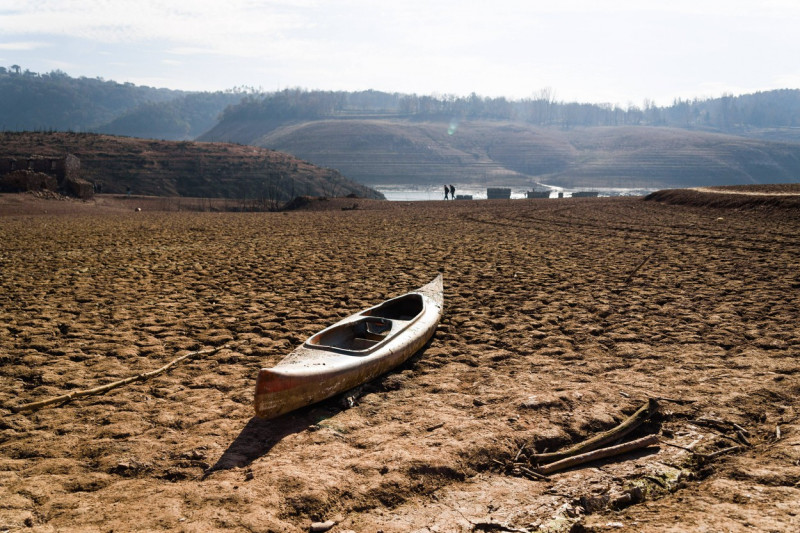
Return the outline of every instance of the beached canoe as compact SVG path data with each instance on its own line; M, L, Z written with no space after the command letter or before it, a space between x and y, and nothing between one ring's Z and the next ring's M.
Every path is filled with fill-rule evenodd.
M423 347L433 335L441 317L443 305L443 292L442 277L440 273L434 280L420 288L350 316L312 336L274 367L261 369L257 378L255 394L255 412L260 417L271 418L320 401L371 380L404 362Z

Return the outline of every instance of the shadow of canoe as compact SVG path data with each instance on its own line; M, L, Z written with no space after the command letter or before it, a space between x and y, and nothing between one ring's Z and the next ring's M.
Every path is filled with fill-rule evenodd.
M306 409L286 414L277 418L268 420L257 417L252 417L243 429L213 466L204 472L203 478L207 477L217 471L246 467L258 458L265 455L286 436L303 431L318 421L332 415L312 417L307 413L310 409Z
M303 431L337 414L348 407L347 397L358 397L364 394L385 389L383 383L386 378L400 371L411 368L420 360L433 341L432 337L420 350L400 366L368 383L355 388L329 399L280 416L269 420L257 417L252 417L239 434L214 465L204 472L203 479L218 471L245 467L266 454L286 436Z

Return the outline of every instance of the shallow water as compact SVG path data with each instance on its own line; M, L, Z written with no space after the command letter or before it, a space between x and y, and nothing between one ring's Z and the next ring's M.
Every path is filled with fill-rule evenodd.
M419 187L411 185L380 185L372 187L383 194L390 201L421 201L444 200L443 187ZM584 191L597 191L601 197L618 196L644 196L659 189L608 188L578 188L572 189L556 187L548 187L550 191L550 198L558 198L560 192L565 197L571 197L575 192ZM471 195L474 200L487 199L487 187L466 186L460 187L456 184L456 195ZM526 199L526 193L532 188L515 188L511 187L511 199Z

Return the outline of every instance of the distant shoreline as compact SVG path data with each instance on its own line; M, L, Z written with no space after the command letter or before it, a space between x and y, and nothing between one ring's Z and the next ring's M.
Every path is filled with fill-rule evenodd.
M375 190L383 194L388 201L435 201L444 199L444 193L442 187L415 187L369 185ZM550 198L558 198L561 192L566 199L576 192L591 191L598 192L600 197L628 196L645 196L658 190L657 188L623 188L589 187L563 188L559 187L550 187ZM473 185L460 186L456 184L456 195L471 195L474 200L487 200L487 187L477 187ZM527 192L535 189L531 187L527 188L511 187L511 199L525 199Z

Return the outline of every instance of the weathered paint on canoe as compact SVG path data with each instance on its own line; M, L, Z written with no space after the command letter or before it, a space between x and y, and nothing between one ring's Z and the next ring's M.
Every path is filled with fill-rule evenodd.
M261 369L257 378L255 396L255 412L260 417L271 418L320 401L376 378L402 363L423 347L433 335L440 320L443 307L443 286L441 273L435 279L418 289L350 316L311 337L274 367ZM409 317L410 309L416 313Z

